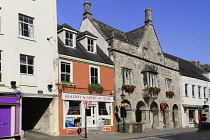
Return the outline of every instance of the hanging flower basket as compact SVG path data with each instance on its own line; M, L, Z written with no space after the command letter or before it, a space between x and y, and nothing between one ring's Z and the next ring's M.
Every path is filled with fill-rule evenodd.
M149 90L148 94L153 95L158 95L160 93L161 89L156 87L150 87Z
M136 87L137 86L131 85L122 85L122 88L121 89L126 91L124 92L133 93Z
M119 105L119 108L129 108L130 106L131 105L127 103L123 103Z
M172 98L174 96L174 92L170 91L167 91L166 94L167 97Z

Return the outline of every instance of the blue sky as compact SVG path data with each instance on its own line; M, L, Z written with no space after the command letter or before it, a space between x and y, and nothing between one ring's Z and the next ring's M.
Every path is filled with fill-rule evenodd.
M196 61L201 61L201 64L210 64L210 7L210 0L89 0L91 3L91 8L92 16L96 19L123 32L131 31L144 25L144 21L145 17L144 13L145 9L149 8L152 9L152 16L153 24L157 34L163 52L176 56L189 61L193 60ZM57 0L57 14L58 24L66 23L78 30L82 20L84 11L83 4L86 0Z

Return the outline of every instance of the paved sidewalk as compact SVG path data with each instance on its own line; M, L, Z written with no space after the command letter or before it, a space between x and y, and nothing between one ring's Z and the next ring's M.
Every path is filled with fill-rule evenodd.
M142 138L155 136L162 135L173 135L181 133L194 133L199 129L195 128L170 128L172 129L167 128L166 129L152 130L146 132L138 133L120 133L116 132L110 133L106 132L97 134L89 134L88 133L87 138L84 138L84 134L80 135L66 136L50 136L43 134L44 135L39 135L35 134L30 136L30 137L25 138L24 140L86 140L84 139L88 140L119 140L140 139Z

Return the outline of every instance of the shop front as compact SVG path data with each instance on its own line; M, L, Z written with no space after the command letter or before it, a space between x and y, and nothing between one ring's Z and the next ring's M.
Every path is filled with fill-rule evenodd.
M21 93L19 92L15 93L0 93L0 138L5 137L13 137L20 136L20 101Z
M85 116L86 118L87 126L87 130L93 129L97 129L102 131L113 132L115 131L115 126L113 118L114 118L113 102L114 102L113 96L100 95L96 94L89 94L69 93L62 93L63 113L63 121L61 122L63 127L61 131L60 129L61 135L76 134L78 134L74 132L77 132L78 128L81 128L82 131L84 131L85 123Z

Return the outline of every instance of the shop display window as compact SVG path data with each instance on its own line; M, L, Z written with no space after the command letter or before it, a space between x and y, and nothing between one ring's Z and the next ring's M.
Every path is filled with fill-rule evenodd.
M81 114L81 101L65 101L64 105L65 103L65 127L69 128L70 127L81 127L82 123Z
M98 107L99 118L98 122L99 124L97 125L101 126L106 125L111 125L112 119L111 121L111 116L112 108L111 110L112 105L111 103L101 102L99 102Z

